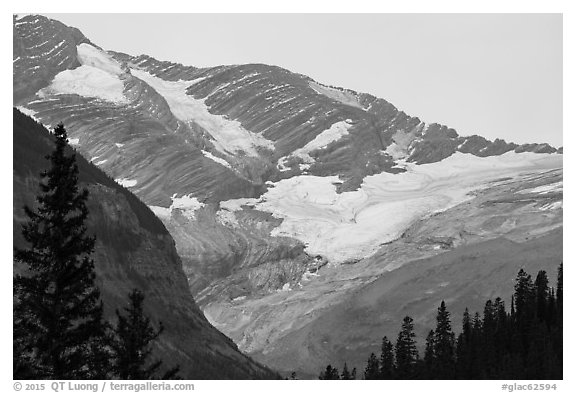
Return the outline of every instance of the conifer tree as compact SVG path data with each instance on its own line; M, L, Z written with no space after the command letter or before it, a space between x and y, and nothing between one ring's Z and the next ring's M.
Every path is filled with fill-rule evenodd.
M24 274L14 277L14 343L19 355L14 366L15 378L60 379L79 379L106 378L108 366L105 351L107 340L107 326L102 317L103 307L100 297L100 292L95 283L94 263L90 256L93 251L95 239L87 235L85 224L88 214L86 203L88 192L78 188L78 170L74 154L66 155L67 135L63 125L59 124L54 130L55 150L46 157L50 163L50 168L42 173L36 211L26 206L24 210L28 220L23 226L22 233L30 248L24 249L15 248L15 261L23 266Z
M453 379L455 372L455 340L451 325L450 315L443 300L439 308L438 307L437 323L434 335L434 354L435 374L437 379Z
M496 362L496 350L495 346L496 328L496 319L494 303L490 299L486 303L484 308L482 330L483 334L480 342L483 348L483 349L479 354L483 372L485 372L485 378L493 378L495 374Z
M367 380L375 380L380 379L380 372L379 361L375 354L373 353L372 352L368 360L366 368L364 374L364 379Z
M562 327L563 309L563 264L561 263L558 269L557 283L556 294L557 311L557 315L559 322L559 326Z
M346 361L344 364L343 371L342 371L340 379L345 380L349 380L351 379L351 375L348 369Z
M395 349L396 363L396 372L398 379L411 379L415 377L416 370L416 366L418 359L418 352L416 346L413 319L407 315L403 320L401 330L398 335Z
M395 374L394 369L395 369L394 350L393 344L392 344L385 335L382 342L382 350L380 360L380 375L381 379L388 380L394 379Z
M536 308L536 316L539 321L544 321L549 322L548 308L549 290L549 283L547 275L545 271L542 270L538 272L535 282L534 281Z
M517 275L515 286L515 291L514 295L516 318L517 323L524 323L529 321L532 315L533 311L532 305L534 297L534 288L531 276L526 273L522 268Z
M532 327L533 320L536 314L534 304L535 304L534 287L531 277L521 268L516 279L514 296L515 306L515 327L521 348L523 356L526 356L529 349L530 339L529 334Z
M153 379L163 362L151 359L152 348L151 344L165 330L161 324L158 330L154 329L149 318L145 316L143 308L144 294L135 288L129 295L129 305L124 309L125 315L116 310L118 322L114 329L114 339L112 343L112 357L114 361L114 374L120 379L126 380L141 379ZM177 379L178 366L165 373L162 379Z
M457 341L456 356L457 360L456 379L473 379L474 373L472 362L472 332L473 330L472 323L468 308L466 308L463 315L462 324L462 331L459 336Z
M338 369L334 368L330 365L328 365L325 371L320 374L319 379L322 380L336 380L340 379Z
M427 380L428 379L435 379L435 367L436 367L434 350L435 346L435 334L434 330L430 330L426 338L425 350L424 355L424 367Z

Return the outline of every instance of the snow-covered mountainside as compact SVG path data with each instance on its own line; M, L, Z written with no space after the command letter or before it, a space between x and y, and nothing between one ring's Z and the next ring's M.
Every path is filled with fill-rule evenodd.
M562 151L545 144L518 145L499 139L491 142L480 136L460 136L455 130L439 124L427 124L396 109L391 103L368 94L321 84L308 77L274 66L255 64L197 68L151 58L102 50L75 29L41 16L27 16L14 22L14 104L49 126L63 120L78 151L149 205L173 236L194 296L210 321L233 339L241 349L282 370L309 372L334 358L345 359L359 348L320 347L328 325L315 323L374 281L418 259L435 257L465 246L501 238L522 244L562 226ZM396 331L382 332L388 325L373 323L373 333L394 335ZM365 340L380 340L367 333L361 346L371 346ZM406 304L407 312L423 312Z

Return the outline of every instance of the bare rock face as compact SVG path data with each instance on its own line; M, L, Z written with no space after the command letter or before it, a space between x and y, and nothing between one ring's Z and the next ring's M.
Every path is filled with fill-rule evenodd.
M253 64L197 68L152 58L102 50L76 30L41 16L28 16L14 22L14 103L48 126L63 121L78 152L129 189L154 211L174 238L191 291L210 322L233 339L240 349L281 370L314 374L328 361L358 358L363 351L379 342L383 333L393 337L392 324L400 314L372 322L358 310L376 307L358 293L405 266L465 247L467 254L475 252L474 244L512 241L522 250L529 249L524 234L533 240L556 232L562 223L562 192L518 194L507 201L505 197L523 182L554 189L561 181L563 150L544 144L517 144L498 139L492 142L480 136L460 136L456 130L440 124L427 124L402 112L384 99L338 87L323 85L307 77L275 66ZM367 326L361 340L344 334L345 320L327 317L342 309ZM321 247L325 239L334 238L333 247L346 254L358 236L373 240L363 251L335 262L333 250ZM395 308L411 312L417 321L427 321L423 306L410 307L420 301L395 298L394 303L377 303L380 310ZM508 255L491 253L495 268L486 273L487 280L508 280L516 266L512 264L501 277L497 267ZM50 64L52 48L65 40L67 49L57 67ZM322 344L335 338L360 342L348 348ZM418 299L437 300L430 294L419 294L417 286L409 287ZM406 281L422 279L414 269L407 269ZM557 248L557 236L541 244ZM454 258L433 260L455 267ZM510 185L496 182L502 176L510 179ZM366 222L374 222L360 232L356 228ZM350 301L356 311L343 308ZM39 39L50 36L51 44ZM389 225L391 233L380 230Z
M114 321L114 310L126 306L128 292L137 287L146 294L146 311L155 323L162 322L166 329L157 346L157 354L169 365L180 364L184 377L192 379L237 378L272 378L275 374L240 353L234 343L210 325L196 304L191 294L173 240L162 224L144 204L128 191L117 184L78 155L81 185L89 190L88 208L90 213L87 225L90 233L96 236L97 242L93 257L96 266L97 282L102 291L106 317ZM26 246L20 231L20 224L25 218L22 208L25 203L33 207L35 195L38 191L39 174L48 164L43 157L52 149L49 133L41 126L15 109L14 114L14 245L21 247Z
M23 98L29 96L47 85L54 76L64 70L78 66L76 46L81 43L90 42L79 30L65 25L58 21L45 18L33 17L27 17L20 20L13 19L13 55L14 88L13 95L15 104Z

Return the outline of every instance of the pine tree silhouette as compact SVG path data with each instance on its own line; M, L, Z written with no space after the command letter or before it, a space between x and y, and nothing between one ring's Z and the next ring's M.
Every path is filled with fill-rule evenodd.
M364 379L367 380L375 380L380 379L380 372L379 361L375 354L373 353L372 352L368 360L366 368L364 372Z
M396 373L399 379L413 379L416 375L416 366L419 359L415 338L413 319L407 315L403 320L401 330L398 335L395 349L396 363Z
M334 368L330 365L326 366L326 370L319 375L319 379L322 380L336 380L340 379L339 373L337 369L338 368Z
M430 330L426 338L425 350L424 355L424 362L423 366L426 371L426 379L435 379L436 358L435 357L435 334L434 330Z
M78 170L74 154L66 155L67 135L64 125L60 124L54 129L55 150L46 157L50 163L50 168L41 174L40 193L36 198L38 206L36 212L25 205L24 210L28 220L23 226L22 235L31 247L24 249L15 248L15 261L23 265L24 273L14 278L14 350L18 352L14 360L14 378L59 379L106 379L108 367L105 351L107 340L107 325L102 318L103 306L100 297L100 292L95 283L94 263L90 256L93 251L95 239L87 235L85 224L88 214L86 203L88 191L78 189Z
M472 379L474 376L474 371L472 361L473 357L472 352L473 347L472 338L473 340L472 334L473 332L472 321L467 307L463 313L462 326L462 331L458 337L456 351L457 362L456 375L456 379Z
M388 380L394 379L395 375L395 370L394 349L393 345L385 335L382 342L382 350L380 360L380 375L381 379Z
M118 322L114 329L115 336L112 345L112 357L114 361L114 374L119 378L124 380L143 379L154 379L163 362L151 359L152 349L151 343L164 331L162 324L157 331L152 326L150 319L144 315L143 304L145 295L135 288L129 295L129 306L124 309L125 315L116 310ZM177 379L178 366L165 373L162 379Z
M342 371L340 379L345 380L349 380L351 379L351 375L348 369L347 364L348 363L344 363L343 371Z

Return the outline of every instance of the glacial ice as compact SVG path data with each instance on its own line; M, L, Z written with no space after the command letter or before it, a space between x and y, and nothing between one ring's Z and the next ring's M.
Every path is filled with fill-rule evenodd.
M562 167L562 156L555 154L515 153L509 152L500 156L482 157L457 152L443 161L420 165L405 163L407 171L399 174L382 173L366 177L358 191L336 193L336 184L340 181L337 176L320 177L316 176L297 176L274 183L259 200L232 200L221 202L221 207L231 210L237 209L247 202L256 209L272 213L276 217L284 219L281 225L273 230L272 235L293 237L302 241L310 255L323 255L332 263L341 263L347 260L367 257L377 250L382 244L396 239L415 221L433 213L450 208L470 198L469 192L483 187L487 181L507 175L514 175L526 171Z

